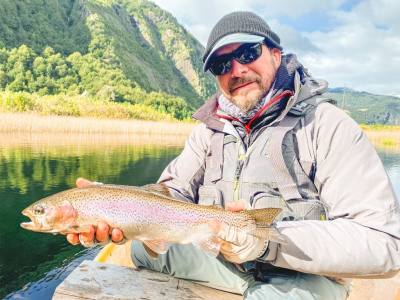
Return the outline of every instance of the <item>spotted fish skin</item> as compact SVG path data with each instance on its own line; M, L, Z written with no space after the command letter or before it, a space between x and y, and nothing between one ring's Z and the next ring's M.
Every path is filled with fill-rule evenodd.
M190 243L214 246L218 232L222 226L234 226L252 234L260 227L269 227L281 210L277 208L232 212L213 206L204 206L173 199L169 195L141 187L106 185L94 185L84 188L77 188L64 191L44 198L32 204L21 212L30 218L31 222L20 223L22 227L31 231L54 233L79 233L89 231L90 227L101 221L105 222L113 228L120 228L127 239L135 239L143 241L158 241L185 244Z

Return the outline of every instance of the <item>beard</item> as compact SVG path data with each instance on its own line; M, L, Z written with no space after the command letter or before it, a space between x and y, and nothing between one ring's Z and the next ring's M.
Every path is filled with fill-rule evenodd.
M228 86L229 94L221 89L224 96L240 109L242 112L246 112L252 109L265 95L267 93L268 89L263 83L260 76L255 74L237 78L238 77L233 78L229 81ZM247 83L257 84L258 88L249 90L243 89L239 89L238 93L234 95L231 94L238 87Z

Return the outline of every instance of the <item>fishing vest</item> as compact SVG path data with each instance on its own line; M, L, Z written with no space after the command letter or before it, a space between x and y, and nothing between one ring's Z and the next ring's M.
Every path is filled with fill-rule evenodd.
M231 123L226 123L223 131L214 131L207 154L203 185L199 189L199 204L225 206L228 202L241 200L245 202L248 209L254 209L270 207L278 207L283 209L277 220L325 220L327 215L327 208L319 197L319 193L313 181L316 167L315 158L311 149L306 153L302 153L302 159L299 158L295 131L304 126L305 115L313 112L320 103L327 102L332 102L332 100L317 95L309 99L293 105L289 105L296 97L289 99L287 107L273 124L264 128L246 151L241 139ZM307 143L311 145L311 140Z

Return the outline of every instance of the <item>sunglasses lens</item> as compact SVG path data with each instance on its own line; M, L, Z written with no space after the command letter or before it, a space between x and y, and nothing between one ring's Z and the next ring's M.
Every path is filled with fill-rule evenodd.
M261 50L262 48L260 44L255 44L257 45L252 45L244 49L243 50L237 57L236 60L242 64L247 64L252 62L259 58L261 54Z
M262 47L260 43L256 44L245 44L240 47L234 51L230 54L221 56L219 59L218 57L210 64L209 71L216 76L223 75L230 71L232 64L232 59L236 60L242 64L246 64L250 63L254 61L260 57L262 51Z
M218 61L210 65L209 69L213 75L214 74L215 76L222 75L223 75L230 71L231 67L231 60L227 60L229 61Z

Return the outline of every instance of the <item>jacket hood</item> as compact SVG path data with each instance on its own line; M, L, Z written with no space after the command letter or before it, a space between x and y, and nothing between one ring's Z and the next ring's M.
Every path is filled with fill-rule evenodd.
M297 98L295 103L299 103L306 100L312 98L310 97L318 96L323 94L327 91L328 87L328 81L321 79L316 79L307 74L301 78L302 76L297 71L294 79L295 93L295 97L297 94Z
M294 78L294 96L293 100L288 103L291 107L310 98L324 94L328 88L328 81L320 79L315 79L309 75L305 69L302 69L300 72L296 71ZM206 124L210 128L218 130L223 130L224 124L215 113L217 108L218 98L222 93L218 92L212 96L192 115L193 118L202 122Z

